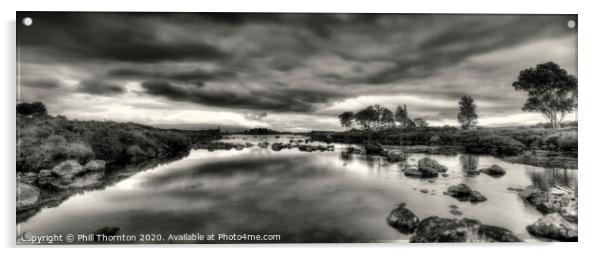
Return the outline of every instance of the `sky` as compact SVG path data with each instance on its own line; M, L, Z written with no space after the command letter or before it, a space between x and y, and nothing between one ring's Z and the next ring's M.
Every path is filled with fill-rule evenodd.
M577 15L442 15L364 14L182 13L51 13L19 12L16 18L32 17L31 27L17 22L18 64L18 102L43 101L51 115L62 115L72 119L128 121L166 128L199 129L220 127L232 131L257 127L265 127L282 131L341 130L337 116L344 111L354 111L376 104L392 109L401 104L406 104L411 118L425 118L431 125L457 125L458 101L463 94L473 97L477 105L478 124L484 126L527 125L545 121L541 114L523 112L521 108L526 99L526 93L515 91L512 86L520 71L548 61L555 62L577 77L577 29L567 25L570 20L577 21Z

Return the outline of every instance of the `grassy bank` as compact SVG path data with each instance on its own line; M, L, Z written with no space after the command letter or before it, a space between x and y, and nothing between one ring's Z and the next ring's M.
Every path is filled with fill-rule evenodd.
M193 131L158 129L153 127L134 123L123 123L108 121L85 121L69 120L63 117L55 117L44 115L27 115L17 114L17 172L38 172L43 169L50 169L57 164L68 159L76 159L82 164L91 159L100 159L109 162L140 162L148 159L169 156L189 150L194 143L205 143L220 138L219 131L215 130L201 131Z
M542 150L562 152L577 155L578 142L577 135L577 127L568 127L556 129L537 127L484 128L467 130L461 130L454 127L428 127L424 128L398 128L378 131L353 130L341 132L333 132L313 131L308 135L314 140L344 143L364 143L369 140L386 145L423 145L446 146L459 146L464 148L465 152L470 153L500 155L514 155L519 154L526 150Z

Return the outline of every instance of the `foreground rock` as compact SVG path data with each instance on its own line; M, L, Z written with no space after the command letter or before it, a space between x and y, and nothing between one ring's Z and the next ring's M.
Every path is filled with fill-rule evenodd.
M387 223L392 227L404 234L409 234L414 232L418 225L419 221L418 217L412 212L405 207L405 203L402 203L395 209L391 211L387 218Z
M488 168L486 168L480 169L479 172L487 174L491 176L495 176L497 177L505 175L506 173L505 169L495 164Z
M437 172L427 170L423 169L419 169L413 166L406 166L403 171L405 176L419 178L433 178L438 177L439 173Z
M62 162L56 166L49 172L42 170L38 176L37 185L44 188L57 190L87 188L97 186L102 183L102 179L104 176L105 166L105 162L101 160L91 160L84 166L80 165L76 160L68 160L63 162Z
M567 220L575 223L578 222L578 205L575 192L570 188L559 186L555 186L546 191L544 191L534 186L529 186L519 192L519 195L523 201L536 207L535 208L544 214L553 213L558 213Z
M418 169L422 171L429 172L437 172L442 173L447 171L447 167L444 166L440 164L435 160L428 158L430 157L426 157L424 158L419 160L418 163Z
M469 201L473 203L475 203L482 202L487 200L488 199L479 192L471 189L468 185L464 184L460 184L458 185L453 185L449 187L448 188L446 194L451 196L459 200L460 201Z
M40 190L36 187L32 185L20 182L18 182L16 186L17 191L16 192L16 205L17 211L21 211L26 210L32 208L36 206L39 200L40 196Z
M428 243L451 242L520 242L520 239L515 236L512 232L504 228L481 224L479 221L465 218L460 220L456 219L441 218L433 216L420 221L414 235L410 238L410 242L415 243Z
M527 226L527 230L531 235L542 237L549 238L561 241L578 241L578 229L577 224L568 221L558 213L551 213L537 220L534 224Z

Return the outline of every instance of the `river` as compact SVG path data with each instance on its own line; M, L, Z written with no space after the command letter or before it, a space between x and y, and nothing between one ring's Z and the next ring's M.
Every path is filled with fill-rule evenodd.
M524 229L543 215L523 202L516 193L507 188L523 188L529 185L545 188L554 185L563 185L577 190L577 170L545 168L509 163L492 156L458 155L427 155L448 168L449 176L430 179L418 179L404 176L399 164L389 164L382 158L340 153L348 145L335 144L335 151L303 152L296 148L274 151L269 148L254 147L242 149L208 151L204 149L194 150L185 158L140 172L102 189L88 191L72 196L57 206L42 209L30 218L18 224L18 231L33 234L67 234L88 233L105 226L120 227L119 234L160 234L163 239L172 234L194 233L199 234L228 234L279 235L279 240L270 242L406 242L409 238L387 225L385 218L396 205L403 202L420 218L431 216L477 219L485 224L507 228L525 241L537 241ZM477 204L462 202L442 193L449 187L463 182L489 199ZM228 142L288 142L291 136L251 136L235 135L222 140ZM496 164L506 169L507 175L497 178L482 174L470 177L463 174L467 168L484 168ZM408 163L415 163L427 154L408 154ZM450 205L456 205L462 215L452 215ZM233 241L204 241L209 242L237 242ZM294 140L304 138L296 135ZM175 242L163 240L158 243Z

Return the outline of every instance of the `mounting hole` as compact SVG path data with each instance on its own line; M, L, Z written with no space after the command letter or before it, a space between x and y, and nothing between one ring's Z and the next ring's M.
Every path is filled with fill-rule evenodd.
M571 29L575 28L576 24L577 23L573 20L569 20L567 23L567 26Z
M29 17L25 17L24 19L23 17L22 23L26 26L31 26L33 23L33 19Z

